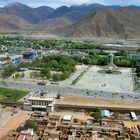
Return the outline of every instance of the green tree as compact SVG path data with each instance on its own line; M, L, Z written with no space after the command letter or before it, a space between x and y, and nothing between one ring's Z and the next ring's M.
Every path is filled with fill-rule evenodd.
M61 80L61 76L63 75L60 74L53 74L52 80L53 79L55 81L60 81Z
M119 112L114 112L114 117L117 118L119 117Z
M60 99L61 95L61 94L58 93L56 99Z
M64 72L61 76L61 80L64 80L69 77L71 72L69 71L64 71Z
M21 75L18 73L16 73L15 76L16 79L20 78Z
M30 78L34 78L41 77L41 74L38 72L31 72L30 74Z
M2 77L9 77L16 71L16 67L12 65L11 65L7 67L3 70L2 75Z
M49 78L50 80L51 76L50 68L46 67L45 69L44 67L41 71L41 73L42 77L46 77L48 80Z
M109 62L107 57L99 57L98 60L98 64L101 65L107 65L108 63Z
M52 60L50 61L52 68L56 69L59 68L59 65L57 61L56 60Z
M35 130L36 130L37 126L37 123L30 119L28 119L27 121L26 119L26 124L24 125L28 128L31 128Z
M89 65L90 64L92 63L92 59L90 58L86 58L88 59L84 59L84 63Z
M21 68L27 68L31 65L30 64L29 62L23 62L18 65L18 69Z
M102 109L96 108L95 112L93 112L90 114L93 118L94 117L95 120L98 121L102 119L101 110Z

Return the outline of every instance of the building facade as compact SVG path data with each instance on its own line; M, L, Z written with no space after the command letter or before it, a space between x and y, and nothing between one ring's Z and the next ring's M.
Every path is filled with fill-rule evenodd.
M55 98L51 98L40 96L36 96L38 97L31 97L29 98L27 103L24 103L23 109L24 108L26 110L30 110L35 111L35 110L39 111L43 111L50 112L53 110L53 104L52 106L54 99Z

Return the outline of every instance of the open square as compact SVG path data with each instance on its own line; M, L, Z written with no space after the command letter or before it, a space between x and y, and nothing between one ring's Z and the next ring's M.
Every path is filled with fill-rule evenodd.
M131 69L127 68L119 68L120 74L103 74L98 72L104 68L97 66L92 66L82 78L77 82L76 87L80 88L96 90L110 91L117 92L133 92L133 83Z

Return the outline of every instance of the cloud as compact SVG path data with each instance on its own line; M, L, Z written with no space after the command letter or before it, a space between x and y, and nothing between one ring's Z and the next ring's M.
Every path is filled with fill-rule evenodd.
M70 6L71 5L79 5L85 3L89 4L92 3L98 3L106 5L121 5L125 6L130 5L139 5L140 7L140 0L0 0L0 5L3 6L9 3L17 1L28 5L33 7L42 6L40 5L45 5L54 7L58 7L64 5Z

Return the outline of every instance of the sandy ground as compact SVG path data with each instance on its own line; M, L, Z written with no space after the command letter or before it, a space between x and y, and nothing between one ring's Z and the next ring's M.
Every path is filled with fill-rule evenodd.
M127 68L120 68L121 74L102 74L97 71L102 70L101 67L96 66L92 66L88 71L79 81L76 85L76 87L95 90L100 90L98 89L105 91L123 92L132 92L133 90L133 84L131 72L131 69Z
M124 122L124 126L131 129L132 128L133 128L137 129L137 125L140 125L140 121L135 121L137 122L131 121L122 121Z
M26 121L29 117L27 114L21 111L17 113L12 116L10 116L10 117L5 124L1 127L0 128L0 139L7 134L10 130L14 130L22 123Z
M88 115L90 114L86 114L82 112L72 112L68 111L64 111L62 112L53 112L49 114L52 115L57 115L63 117L66 115L72 115L73 118L77 118L77 119L82 121L86 120L90 118L93 118Z

